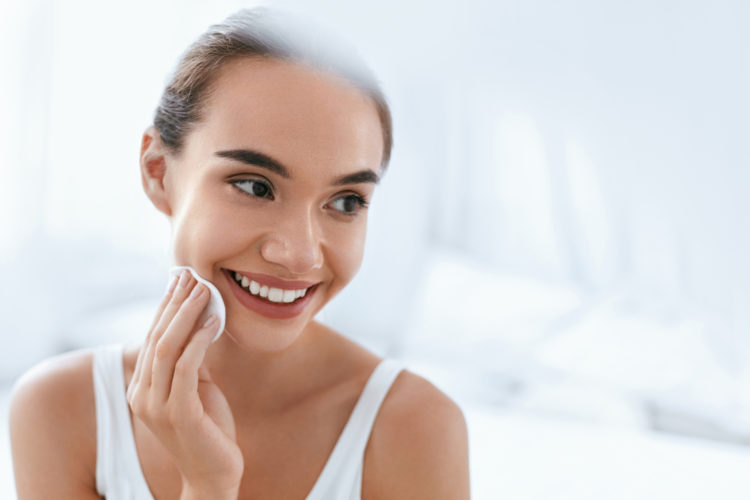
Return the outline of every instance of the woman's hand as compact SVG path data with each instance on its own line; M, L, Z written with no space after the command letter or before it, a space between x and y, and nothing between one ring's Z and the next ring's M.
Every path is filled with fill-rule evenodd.
M216 333L219 322L215 317L205 325L196 325L197 318L208 303L209 295L207 288L196 281L188 271L183 271L177 284L177 276L171 283L137 359L135 370L127 391L127 399L134 415L144 422L172 455L182 475L183 491L202 492L215 499L227 493L236 497L244 467L243 457L236 440L235 423L227 400L211 379L208 369L202 365L207 349Z

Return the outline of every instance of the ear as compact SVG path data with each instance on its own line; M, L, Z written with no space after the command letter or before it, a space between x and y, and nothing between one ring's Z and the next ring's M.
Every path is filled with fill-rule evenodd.
M144 133L142 139L140 155L140 164L142 184L144 190L146 194L156 208L167 216L171 216L172 212L164 182L167 171L167 152L161 140L159 131L152 125L147 128Z

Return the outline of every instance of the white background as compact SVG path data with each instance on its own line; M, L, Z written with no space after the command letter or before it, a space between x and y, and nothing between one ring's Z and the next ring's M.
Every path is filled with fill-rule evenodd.
M319 2L265 2L312 16L353 43L379 76L394 112L395 146L392 162L372 206L365 262L358 278L324 311L322 319L381 354L402 358L465 406L472 435L472 478L476 498L564 498L601 498L606 485L618 485L608 498L707 498L742 498L750 437L750 223L748 121L750 114L750 4L740 1L482 1L452 2L383 0L366 4L328 0ZM4 347L0 353L0 377L9 384L40 359L71 349L141 338L164 286L169 260L169 225L142 194L137 159L140 135L150 121L164 83L183 49L203 30L249 2L141 1L122 2L7 0L0 5L0 263ZM643 458L656 456L685 460L673 467Z

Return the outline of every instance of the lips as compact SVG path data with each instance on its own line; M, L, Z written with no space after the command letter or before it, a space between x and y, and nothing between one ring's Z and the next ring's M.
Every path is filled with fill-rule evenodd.
M313 297L320 283L301 281L289 281L266 275L236 271L241 274L264 285L286 289L296 289L307 288L306 294L290 303L281 303L273 302L252 294L237 283L234 278L234 272L223 268L222 271L234 296L245 308L269 318L276 319L287 319L292 318L302 313Z
M230 274L236 272L263 285L289 290L292 289L300 289L309 288L317 283L315 282L296 280L286 280L269 275L239 270L230 270Z

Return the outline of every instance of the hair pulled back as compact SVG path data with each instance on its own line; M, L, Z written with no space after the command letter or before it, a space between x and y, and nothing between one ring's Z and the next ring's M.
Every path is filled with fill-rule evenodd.
M263 7L239 11L218 24L213 25L194 42L182 56L162 95L154 117L154 126L159 131L162 142L173 154L180 154L185 138L193 126L201 120L203 108L219 69L227 62L238 57L267 57L304 65L342 78L361 90L372 99L377 109L383 133L383 152L381 168L385 168L389 162L392 146L392 121L389 107L377 81L370 70L348 45L332 38L318 28L289 15Z

